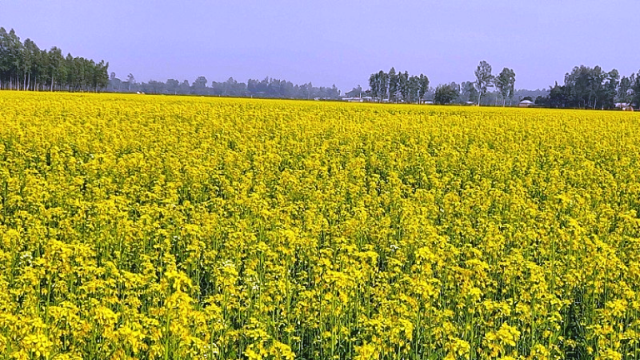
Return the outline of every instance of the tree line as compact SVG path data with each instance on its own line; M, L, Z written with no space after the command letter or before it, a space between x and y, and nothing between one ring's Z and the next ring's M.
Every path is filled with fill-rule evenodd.
M81 57L75 57L70 54L63 56L62 50L57 47L53 47L49 50L41 49L31 40L26 38L23 43L12 28L8 33L4 28L0 27L0 89L17 90L44 91L64 90L71 91L98 91L105 88L108 84L108 64L103 61L98 62Z
M507 99L512 99L515 94L515 72L511 69L505 67L498 76L492 75L492 68L486 61L482 61L475 72L476 80L472 82L441 84L434 89L430 88L428 77L422 74L418 76L410 76L407 71L398 73L392 67L388 73L381 71L371 74L369 78L369 85L370 89L366 94L372 97L373 101L384 102L420 103L429 99L438 104L463 103L475 103L480 104L482 100L487 94L489 88L495 87L503 105L506 105Z
M62 50L55 46L48 50L39 48L31 38L21 41L12 28L9 32L0 26L0 89L42 91L87 91L140 92L155 94L184 94L225 96L306 99L341 99L341 92L335 87L315 87L311 83L296 85L289 81L271 78L260 80L249 79L245 84L231 78L223 82L209 82L203 75L193 81L170 79L165 82L152 80L138 83L130 73L125 80L118 79L114 73L108 74L109 63L63 54ZM569 73L565 74L563 85L556 84L543 91L515 90L515 71L506 67L497 75L492 75L492 66L482 60L475 71L475 80L458 83L439 84L435 89L430 87L429 78L423 74L412 76L406 71L398 72L392 67L388 72L380 71L369 76L369 90L363 91L360 85L345 95L352 97L365 95L378 102L391 102L418 103L429 101L439 104L466 104L503 105L531 97L538 106L560 108L611 109L620 104L640 106L640 72L621 77L616 69L606 72L600 67L577 66Z
M609 109L633 105L640 106L640 72L621 77L616 69L607 72L598 67L576 66L570 73L565 74L564 85L555 84L547 90L532 91L515 89L516 74L514 70L506 67L497 75L493 75L491 65L482 60L474 72L476 80L457 83L440 84L434 89L429 87L429 80L425 75L409 76L407 72L396 74L394 67L387 73L381 71L370 75L369 82L370 89L363 93L371 97L374 102L390 102L419 103L425 101L432 101L437 104L507 105L507 100L511 106L516 101L535 99L535 105L543 107L597 109Z
M601 66L590 67L582 65L574 67L571 72L565 74L564 85L556 84L550 88L548 96L538 96L534 103L539 106L558 108L608 109L613 109L619 104L624 107L633 104L640 107L640 72L620 77L620 73L615 69L608 72L602 70Z
M153 80L137 83L133 74L129 74L124 81L116 77L116 74L112 72L109 80L108 91L119 92L141 92L146 94L199 95L245 97L276 98L305 99L339 99L341 94L335 85L331 87L315 87L311 83L296 85L289 81L276 79L268 77L262 80L249 79L246 83L236 81L232 77L223 82L208 81L205 76L200 76L191 83L187 80L179 81L175 79L169 79L165 82Z
M405 102L419 102L424 99L425 94L429 91L429 81L428 77L422 74L418 76L410 76L407 71L397 73L393 66L387 74L382 70L377 73L371 74L369 79L370 95L377 101L381 102L385 101L396 102L400 101Z

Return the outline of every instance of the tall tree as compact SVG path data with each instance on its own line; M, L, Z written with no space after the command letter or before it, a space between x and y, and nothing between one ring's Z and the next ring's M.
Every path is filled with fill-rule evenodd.
M405 73L399 73L398 78L399 78L398 83L398 89L404 102L408 102L410 100L408 99L409 93L409 76L407 71L403 72Z
M399 82L398 76L394 67L392 67L389 72L389 101L391 102L395 102L397 98L397 97Z
M60 49L56 47L52 47L48 54L48 60L50 79L50 91L53 91L56 84L60 85L62 84L62 80L66 74L66 70L62 68L64 63L64 58Z
M378 78L379 86L378 90L380 99L380 101L382 101L386 98L388 94L389 80L389 75L384 72L384 71L380 70L378 74Z
M177 94L179 87L180 84L178 80L174 79L169 79L166 81L165 88L169 94Z
M640 107L640 69L637 74L632 74L631 79L631 88L633 92L632 91L631 100L634 105L635 104L636 107Z
M492 87L493 85L494 76L492 74L492 70L491 66L485 61L481 61L476 70L475 69L476 83L476 88L478 92L478 106L482 98L487 92L489 87Z
M603 82L607 75L600 66L596 66L595 68L591 70L589 74L588 81L589 100L588 102L589 106L595 109L601 99L601 94Z
M192 87L195 94L198 94L202 95L206 94L207 85L207 81L206 77L203 76L199 76L194 82Z
M615 101L620 81L620 77L619 72L615 69L614 69L607 73L606 74L606 78L600 94L602 108L607 109L611 109L615 108Z
M181 94L189 94L191 88L189 83L188 80L184 80L180 85L179 90Z
M630 102L631 94L632 81L631 77L629 77L623 76L620 81L617 93L617 97L616 98L617 102L624 103L628 103Z
M410 76L409 79L408 84L409 92L408 90L409 98L409 102L413 103L418 102L419 98L420 86L420 78L417 76Z
M459 86L455 83L448 84L442 84L438 85L435 91L434 102L437 104L445 105L443 104L449 104L453 102L458 98L459 94Z
M469 81L467 82L463 82L460 87L461 91L460 97L462 103L468 102L477 103L478 101L478 93L474 82Z
M130 91L132 90L132 86L135 85L136 81L134 75L131 73L129 73L127 77L128 86L128 90Z
M371 95L374 99L378 98L379 94L379 73L375 73L370 75L369 82L369 86L371 91Z
M420 101L423 101L425 96L429 90L429 81L428 77L422 74L420 74L419 79L419 91L418 95Z
M495 85L502 97L503 101L503 106L505 106L507 97L511 97L514 91L515 77L515 72L511 69L505 67L501 72L495 79Z
M109 82L108 72L109 62L105 63L103 60L96 64L92 67L92 71L91 84L96 93L101 89L106 88Z

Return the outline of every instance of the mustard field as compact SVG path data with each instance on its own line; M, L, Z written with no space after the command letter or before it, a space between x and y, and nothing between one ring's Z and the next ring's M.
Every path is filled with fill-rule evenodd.
M40 94L0 91L0 359L639 359L640 351L640 114L623 112L381 105L265 100L90 94Z

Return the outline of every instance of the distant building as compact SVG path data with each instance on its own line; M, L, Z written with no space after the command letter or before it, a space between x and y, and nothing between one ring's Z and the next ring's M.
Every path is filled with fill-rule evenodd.
M529 100L523 100L519 103L519 107L530 107L534 105L534 102Z
M628 103L616 103L615 106L620 109L624 111L633 111L633 107L632 104Z
M348 102L374 102L374 100L373 98L369 96L365 96L361 97L357 96L359 97L343 97L342 100Z

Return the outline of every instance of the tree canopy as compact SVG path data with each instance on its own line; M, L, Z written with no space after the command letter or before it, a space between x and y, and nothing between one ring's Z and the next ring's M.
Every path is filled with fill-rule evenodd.
M112 73L107 90L115 92L143 92L149 94L168 94L243 97L276 98L301 99L339 99L341 93L334 84L332 87L315 87L311 83L296 85L288 81L267 77L262 80L250 79L245 83L239 82L232 77L222 82L210 81L204 76L199 76L190 84L188 80L179 81L175 79L169 79L165 82L151 80L147 82L138 83L132 75L128 76L127 80L123 81L116 77L116 73Z
M565 74L564 84L560 85L556 82L554 86L550 88L548 96L537 96L535 103L540 106L559 108L614 109L617 103L628 104L633 103L640 106L640 71L629 76L620 76L619 72L615 69L608 72L602 70L601 66L590 67L582 65L574 67L572 71Z
M9 32L0 27L0 89L23 90L29 90L34 91L39 90L98 91L105 88L108 84L108 70L109 64L103 60L99 62L81 57L75 57L69 54L65 57L59 48L53 47L49 50L41 49L30 39L26 39L23 43L12 28Z
M374 100L380 102L388 101L393 102L418 103L425 99L425 95L429 92L429 78L423 74L416 76L411 76L407 71L396 73L396 69L392 67L387 74L381 70L379 72L371 74L369 79L370 93Z

